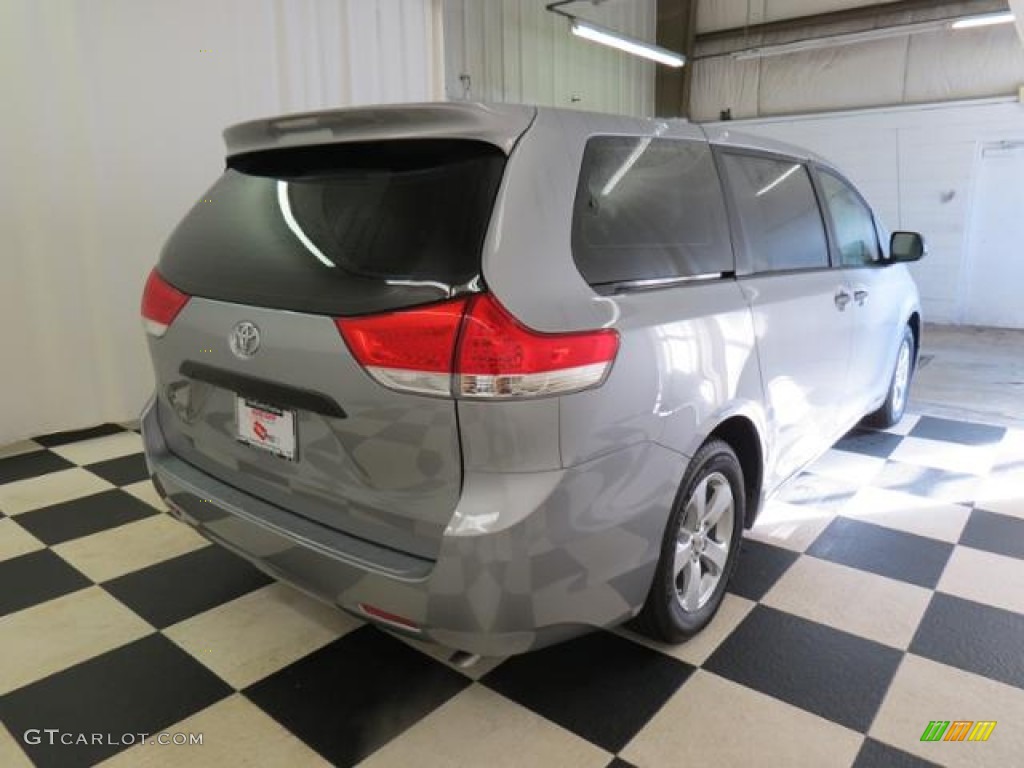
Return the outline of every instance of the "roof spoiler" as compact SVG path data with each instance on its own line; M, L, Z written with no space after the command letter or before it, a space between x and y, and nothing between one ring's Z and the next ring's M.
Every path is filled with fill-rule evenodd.
M295 114L243 122L227 128L223 133L228 157L245 153L288 147L347 142L404 139L457 138L483 141L495 145L508 155L520 136L528 129L536 114L536 108L530 106L460 102L438 102L432 103L386 105L332 110Z

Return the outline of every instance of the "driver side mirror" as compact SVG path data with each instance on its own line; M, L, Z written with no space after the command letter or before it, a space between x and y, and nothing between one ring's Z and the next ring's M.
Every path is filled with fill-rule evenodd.
M919 233L902 231L892 233L890 243L890 253L888 263L902 263L919 261L927 251L923 237Z

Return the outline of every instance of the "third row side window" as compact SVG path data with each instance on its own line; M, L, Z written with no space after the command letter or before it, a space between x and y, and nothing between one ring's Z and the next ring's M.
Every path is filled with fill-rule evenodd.
M646 137L596 136L587 141L578 184L572 226L572 252L579 270L588 283L595 286L636 281L714 276L734 270L726 212L712 153L706 142Z

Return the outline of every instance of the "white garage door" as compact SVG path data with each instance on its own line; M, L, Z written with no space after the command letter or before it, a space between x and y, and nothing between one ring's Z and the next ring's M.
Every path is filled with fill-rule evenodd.
M1024 328L1024 140L987 145L983 148L978 168L968 241L967 286L964 320L967 324L1012 328Z

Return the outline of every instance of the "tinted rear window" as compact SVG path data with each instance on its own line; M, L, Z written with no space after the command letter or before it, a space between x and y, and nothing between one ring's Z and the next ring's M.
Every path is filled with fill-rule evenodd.
M720 274L733 271L733 260L722 191L709 145L704 142L643 137L603 136L591 138L586 145L575 203L572 236L573 256L582 275L593 286L643 280Z
M505 162L504 154L489 144L461 140L412 140L341 144L270 151L230 158L226 171L185 217L164 247L158 269L167 280L189 294L233 302L315 313L350 315L387 310L445 298L451 287L465 284L479 275L482 245Z

